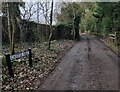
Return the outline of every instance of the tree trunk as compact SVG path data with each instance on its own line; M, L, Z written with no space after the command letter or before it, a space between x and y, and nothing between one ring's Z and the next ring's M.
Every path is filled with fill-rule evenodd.
M8 32L9 35L9 39L10 45L11 48L11 44L12 40L11 42L12 36L11 35L11 31L10 18L10 12L9 8L10 6L8 1L7 6L7 17L8 29L9 34Z
M11 16L12 22L12 38L11 42L12 40L11 45L11 54L14 54L15 52L14 47L15 43L14 39L15 33L15 27L16 29L15 24L14 12L12 11L10 12L12 12Z
M73 28L73 40L75 40L75 14L73 6L72 5L73 11L73 24L72 22Z
M37 26L37 40L39 41L36 41L40 43L41 38L39 30L39 1L37 4L37 23L38 21Z
M51 46L52 34L53 34L52 23L53 11L53 0L52 1L51 5L51 9L50 20L50 31L49 40L48 44L49 42L48 46L48 48L49 50Z
M80 39L79 28L80 18L81 17L77 16L76 15L74 24L75 34L75 39L79 41Z
M13 15L12 15L10 10L12 7L11 8L8 2L7 4L7 12L8 26L9 37L10 45L10 53L13 54L14 54L14 40L15 28L14 30L15 26L15 23L13 22L14 20L13 19ZM12 21L13 31L11 31L11 27L10 18L12 18ZM11 15L11 16L10 17L10 15Z
M11 3L10 5L8 1L7 6L7 12L8 26L9 37L10 45L10 53L13 54L14 54L15 50L14 52L14 42L15 28L15 24L14 11L10 11L14 8L13 7ZM12 31L11 29L12 26ZM10 20L11 18L11 22ZM12 24L11 25L11 23L12 23Z
M48 23L46 22L48 22L47 18L48 14L48 9L47 0L46 0L46 4L45 5L46 8L45 13L46 11L45 18L45 24L47 25ZM49 38L48 26L46 26L45 31L46 29L46 40L50 39Z

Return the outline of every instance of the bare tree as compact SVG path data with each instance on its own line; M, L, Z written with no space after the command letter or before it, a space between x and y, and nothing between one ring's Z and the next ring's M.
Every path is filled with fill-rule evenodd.
M36 11L37 13L39 9L37 8L36 7L37 3L35 3L37 2L33 3L29 2L31 3L26 2L24 7L20 7L21 9L21 16L23 20L22 22L23 28L21 32L21 37L23 42L25 42L26 37L26 33L29 27L27 26L29 26L28 23L32 18L34 15L35 13L36 15ZM26 23L23 22L26 21Z
M51 14L51 8L52 8L49 0L45 0L41 2L40 3L41 10L43 17L44 15L45 23L47 25L50 25L51 17L50 18ZM52 15L53 19L52 17L52 22L54 20L55 23L55 18L57 18L57 15L60 10L59 11L60 7L60 2L59 4L56 2L53 7L54 7L52 11L54 11L54 13ZM46 26L46 40L47 38L49 41L49 36L51 32L50 33L50 28L49 28Z
M29 2L31 3L26 2L24 7L21 7L22 12L21 13L22 19L25 20L29 21L31 18L38 10L36 7L37 3L35 3L37 2L33 3Z
M48 44L49 42L48 46L48 48L49 50L51 46L51 42L53 33L52 25L53 17L53 0L52 0L51 4L51 8L50 19L50 31L49 40Z
M45 0L40 2L41 12L45 20L45 24L48 25L50 24L50 17L49 19L50 11L50 4L49 0ZM46 30L45 31L46 35L46 39L50 38L49 37L50 32L47 26L46 25Z

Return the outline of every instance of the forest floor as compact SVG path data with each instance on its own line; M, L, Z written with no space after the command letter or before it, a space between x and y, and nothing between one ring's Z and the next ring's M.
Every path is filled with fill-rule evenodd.
M15 51L18 52L19 52L26 49L31 48L32 52L32 55L33 67L29 67L28 64L28 58L24 58L16 60L13 62L13 66L12 66L14 73L14 78L11 78L8 73L8 71L5 60L5 57L3 57L2 62L2 90L12 91L15 90L38 90L38 89L41 84L43 80L44 79L50 74L59 63L59 62L62 58L76 43L75 41L69 40L60 40L58 41L54 40L53 42L52 40L51 49L49 50L47 49L48 45L47 41L40 44L36 43L17 44L15 47ZM3 47L3 54L5 54L9 52L9 48Z
M83 35L81 41L76 44L63 58L53 72L46 78L42 84L39 89L42 90L118 90L118 69L119 69L118 65L118 61L119 57L114 53L104 44L93 36L85 35Z

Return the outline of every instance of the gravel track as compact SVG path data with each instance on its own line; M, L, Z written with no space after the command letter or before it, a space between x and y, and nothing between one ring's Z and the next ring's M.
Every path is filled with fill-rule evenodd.
M81 41L76 44L63 58L60 62L60 63L50 75L48 76L40 87L40 90L118 90L118 59L117 55L110 50L101 42L93 37L89 35L83 35Z

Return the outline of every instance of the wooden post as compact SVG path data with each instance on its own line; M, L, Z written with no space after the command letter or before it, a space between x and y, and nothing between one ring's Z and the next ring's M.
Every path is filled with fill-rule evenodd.
M32 67L32 56L31 49L28 49L29 53L29 66Z
M11 60L10 59L10 55L8 55L10 54L6 55L6 62L8 67L9 75L12 77L14 77L12 66Z

